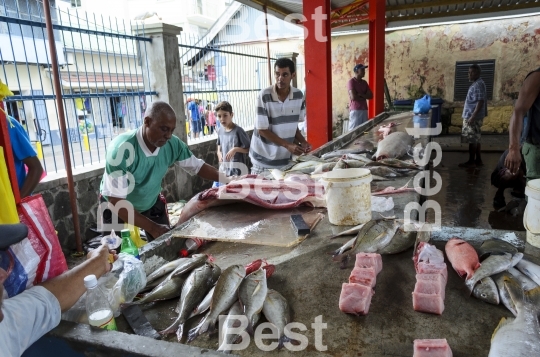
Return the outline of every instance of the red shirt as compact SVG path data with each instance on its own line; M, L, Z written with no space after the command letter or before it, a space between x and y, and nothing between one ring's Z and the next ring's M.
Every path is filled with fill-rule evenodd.
M365 94L370 89L368 83L362 79L358 80L354 77L348 81L347 86L348 91L353 89L359 94ZM349 110L368 110L367 103L367 99L361 99L358 101L350 100L349 105Z

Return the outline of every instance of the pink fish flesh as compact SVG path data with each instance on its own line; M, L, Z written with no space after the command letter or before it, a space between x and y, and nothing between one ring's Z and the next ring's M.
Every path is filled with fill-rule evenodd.
M356 258L355 267L364 268L374 267L375 269L376 275L380 273L382 269L382 259L380 254L374 253L358 253L357 255L356 253Z
M366 315L369 311L371 300L374 293L373 288L359 284L351 283L342 283L342 289L339 301L339 307L342 312L353 314L362 315Z
M376 283L376 273L374 267L364 268L355 267L352 271L349 278L349 283L354 283L364 285L373 288Z
M446 339L415 339L414 342L414 352L413 357L452 357L453 355L450 347Z

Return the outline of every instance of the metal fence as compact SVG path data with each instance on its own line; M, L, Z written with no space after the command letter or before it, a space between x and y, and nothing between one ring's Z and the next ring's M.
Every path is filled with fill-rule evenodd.
M228 42L220 41L220 36L210 37L200 37L189 34L180 34L180 61L183 68L183 81L184 99L187 119L189 114L188 103L196 100L205 119L200 133L195 133L197 128L191 128L190 119L186 123L186 129L188 133L188 142L192 143L202 140L216 137L216 130L220 125L217 119L214 126L210 119L214 106L221 101L228 101L232 105L234 114L233 121L245 130L253 129L256 116L256 110L257 96L260 90L270 85L268 73L268 58L265 44L244 44L240 45ZM272 68L276 59L275 54L271 53L270 58Z
M145 109L155 92L147 90L144 83L149 83L148 77L144 80L142 66L146 66L147 61L137 58L139 46L146 46L151 39L132 34L132 26L139 28L140 24L132 24L120 19L104 17L69 8L69 3L51 2L51 11L57 49L64 108L70 145L71 162L74 167L92 165L104 161L106 147L115 135L141 125ZM61 146L58 115L53 89L51 64L42 2L38 0L0 0L0 77L15 95L6 98L7 113L23 124L36 148L46 172L62 172L65 168Z

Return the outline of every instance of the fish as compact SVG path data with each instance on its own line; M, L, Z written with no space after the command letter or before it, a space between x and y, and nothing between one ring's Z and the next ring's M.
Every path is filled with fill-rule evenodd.
M229 353L232 351L226 348L238 341L241 333L231 333L230 328L238 328L240 325L240 321L238 320L238 316L242 315L242 307L239 301L236 301L233 305L229 311L227 316L225 320L220 328L220 344L217 350L225 353ZM253 316L251 323L253 326L256 325L260 318L261 314L262 313L258 313Z
M506 288L504 284L504 279L515 279L511 274L506 271L493 275L492 278L496 284L498 288L499 292L499 299L502 304L515 316L517 315L516 307Z
M207 254L195 254L188 258L183 258L188 260L185 260L172 271L171 276L172 277L178 276L204 265L208 258Z
M202 266L197 268L190 273L182 288L177 308L179 315L172 325L159 333L165 335L176 332L179 343L183 336L183 331L184 325L195 308L203 299L218 279L221 273L221 269L216 265L210 262L208 262Z
M150 291L159 285L164 281L169 278L169 274L156 279L150 283L147 283L144 288L139 291L139 293L147 292Z
M494 238L492 239L488 239L483 242L478 250L478 255L481 262L483 260L492 254L496 255L500 255L505 253L509 253L513 255L518 253L518 249L513 245L503 240Z
M165 300L171 299L180 296L182 287L187 277L187 276L180 275L175 277L168 276L165 280L144 296L139 300L133 302L125 305L134 304L138 305L156 301Z
M331 236L327 238L332 239L333 239L337 238L341 236L350 235L354 235L358 234L358 233L364 225L363 223L352 228Z
M256 271L246 276L242 281L238 290L238 295L242 308L243 314L248 318L248 326L246 329L249 334L253 336L253 325L251 322L255 314L261 313L267 293L266 271L261 268Z
M377 150L373 156L377 161L388 158L399 158L405 156L410 147L412 147L414 143L414 139L405 132L395 132L390 134L378 143Z
M376 166L372 167L367 167L367 169L369 169L371 173L382 177L389 177L394 178L403 176L402 174L388 167L384 166Z
M373 162L373 160L369 158L364 155L360 154L347 154L342 157L343 158L350 160L355 160L365 162L366 164L369 163Z
M480 280L484 278L506 270L511 267L515 266L522 258L523 254L522 253L518 253L512 256L511 254L507 253L503 255L492 255L487 258L483 261L481 265L474 273L471 278L465 280L466 285L469 289L471 293L475 284Z
M165 264L158 269L151 273L147 278L147 285L151 283L159 278L168 274L173 271L178 267L185 264L190 264L193 258L197 256L207 256L203 254L196 254L189 258L180 258Z
M206 295L204 298L196 307L192 312L188 318L189 319L198 315L200 315L206 312L210 307L212 297L215 290L215 285ZM180 313L178 306L174 309L176 313Z
M355 146L355 148L366 150L373 150L375 146L374 145L371 141L367 140L357 140L351 145Z
M314 155L308 154L303 154L296 157L296 161L299 162L313 161L320 162L326 162L325 160L321 158Z
M423 169L419 166L415 164L408 161L405 161L394 158L386 158L388 159L384 159L367 163L365 167L378 166L386 166L398 169L420 170Z
M285 177L285 173L282 171L278 169L271 169L269 170L272 176L275 180L283 180Z
M514 268L509 268L507 271L515 278L518 280L522 287L524 291L528 291L533 289L539 286L538 284L531 279L526 275L522 273L518 270Z
M361 168L365 166L365 163L361 161L353 160L348 160L340 159L336 164L332 170L333 171L342 169L353 168Z
M537 284L540 285L540 266L537 265L527 260L522 259L516 266L517 269L527 276Z
M423 224L419 229L417 233L413 249L413 256L416 254L418 245L422 242L427 243L430 241L431 237L431 231L423 231L422 228Z
M337 162L328 162L330 163L325 163L320 165L316 167L312 174L317 174L324 173L330 171L332 171L335 166L336 166Z
M530 301L538 301L540 294L540 288L534 289L526 293L524 293L519 283L513 279L504 278L504 286L506 287L511 298L515 303L517 314L515 318L507 318L503 317L496 328L492 336L490 349L488 357L511 357L534 356L540 356L540 324L538 315L540 308Z
M478 282L475 286L473 290L472 295L478 299L491 304L498 305L500 302L499 295L499 291L494 281L491 277L485 277Z
M355 237L351 239L335 251L328 253L335 257L336 256L340 255L351 249L356 241L357 237L355 235Z
M257 270L262 266L263 262L263 260L261 259L257 259L250 263L245 266L245 275L248 275Z
M186 204L182 210L180 215L178 221L174 227L177 227L186 222L192 217L198 213L210 207L211 207L229 204L237 202L233 200L221 200L217 199L217 196L219 187L217 188L211 188L201 192L192 197Z
M286 170L280 169L284 172L287 173L294 172L298 173L299 172L303 173L308 174L312 173L316 167L320 165L320 161L306 161L298 163L288 170Z
M278 332L278 350L282 348L285 342L290 342L290 340L284 333L286 325L290 322L290 313L289 306L286 299L277 291L269 289L264 302L262 311L267 320L277 328Z
M420 226L420 222L413 222L405 224L403 220L396 220L398 227L396 232L388 245L387 245L381 249L379 249L377 253L381 254L397 254L402 252L408 249L414 245L417 234L417 231Z
M321 158L325 160L336 157L341 157L344 155L355 154L359 154L368 153L372 151L372 150L373 149L369 150L362 148L358 148L354 149L346 149L333 151L322 155Z
M238 289L246 274L246 270L244 266L240 265L231 265L223 271L216 284L210 307L210 313L200 322L198 326L189 331L188 336L188 342L192 341L198 336L207 332L212 334L215 330L215 326L220 314L230 309L234 302L238 299L237 295Z
M466 274L466 279L470 279L474 273L480 266L478 255L474 247L465 241L459 238L453 237L446 243L445 248L446 254L452 266L459 276L462 277Z

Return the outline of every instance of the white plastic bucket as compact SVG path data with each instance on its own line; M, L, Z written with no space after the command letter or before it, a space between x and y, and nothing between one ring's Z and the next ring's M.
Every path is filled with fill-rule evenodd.
M330 223L337 225L357 225L365 223L371 220L371 185L372 177L371 173L368 169L358 168L352 168L332 171L325 173L322 178L326 193L326 198L328 214Z
M536 247L540 247L540 179L536 179L528 181L525 191L525 193L528 197L528 202L524 214L523 222L527 232L526 238L528 243Z

